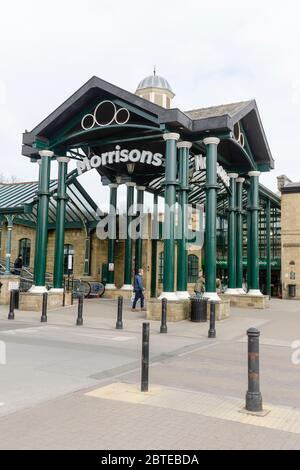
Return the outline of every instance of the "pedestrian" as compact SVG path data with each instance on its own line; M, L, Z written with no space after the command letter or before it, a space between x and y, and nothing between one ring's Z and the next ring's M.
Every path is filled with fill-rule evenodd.
M194 287L194 291L197 297L202 297L205 290L205 279L203 275L203 271L201 269L199 272L198 279Z
M23 265L22 256L20 253L18 257L15 261L14 264L14 274L16 275L20 275Z
M132 311L136 311L136 304L140 298L141 306L141 310L143 311L147 309L144 306L144 292L143 294L144 289L142 279L143 273L143 269L139 269L136 273L134 277L134 291L135 295L132 306Z

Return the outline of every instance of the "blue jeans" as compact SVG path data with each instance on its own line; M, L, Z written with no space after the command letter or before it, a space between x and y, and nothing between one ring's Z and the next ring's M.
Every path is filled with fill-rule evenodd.
M144 295L142 290L139 290L135 291L135 296L132 307L134 309L136 308L136 304L140 298L141 302L141 308L144 308Z

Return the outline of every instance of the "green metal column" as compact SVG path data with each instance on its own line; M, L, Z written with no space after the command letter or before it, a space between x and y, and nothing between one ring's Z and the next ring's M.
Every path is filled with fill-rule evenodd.
M244 178L237 178L236 183L236 206L237 210L236 217L236 287L242 295L245 293L243 289L243 184L245 180Z
M219 300L219 297L216 292L216 228L217 206L217 191L218 187L217 180L217 147L220 141L220 139L213 137L208 137L203 141L207 148L206 165L206 211L205 234L205 296L212 300Z
M238 178L238 174L234 173L229 173L228 175L230 178L230 186L231 192L229 196L228 221L228 284L228 288L226 292L228 294L237 294L239 293L236 288L236 230L236 179Z
M87 227L85 227L86 231L85 245L85 249L84 268L84 276L90 276L90 264L91 244L91 229Z
M251 261L251 255L252 257L251 250L251 209L250 209L252 204L251 201L251 193L250 186L248 186L247 191L247 291L249 292L251 289L252 276L251 271L251 266L252 268Z
M31 292L37 292L41 293L46 291L45 282L46 265L47 255L48 227L48 217L49 199L50 195L49 191L50 175L50 169L51 159L54 155L53 151L43 150L39 152L41 159L41 168L39 185L38 196L39 200L38 205L37 234L38 239L37 248L35 255L36 259L35 266L36 270L35 277L35 286L31 287Z
M189 294L187 290L188 272L188 264L186 244L188 227L188 201L189 181L189 150L192 146L191 142L182 141L177 143L177 147L179 150L179 213L178 221L179 227L179 236L177 246L177 289L176 294L179 299L189 299Z
M267 264L266 269L267 269L266 274L266 292L268 296L271 296L271 231L270 222L271 204L270 199L267 199L266 204L266 260Z
M13 220L14 215L6 215L7 223L7 232L6 249L5 266L5 270L4 274L7 275L11 274L10 263L11 265L11 250L12 240Z
M168 133L163 136L166 143L165 168L165 208L163 229L164 245L164 261L163 284L163 292L160 297L164 297L170 300L177 300L177 297L174 291L175 283L175 211L176 197L177 175L177 150L176 143L180 137L180 135L176 133Z
M135 271L136 271L142 268L143 264L142 256L143 240L142 238L143 234L143 216L144 196L144 192L146 188L143 186L139 186L135 189L137 189L137 217L139 220L139 235L135 242Z
M258 216L260 208L259 207L259 178L260 172L256 171L252 171L248 173L250 178L251 205L250 208L251 213L251 247L250 251L251 261L251 289L249 294L254 295L262 295L259 289L259 252L258 229Z
M153 219L151 235L152 239L151 244L151 297L156 299L157 293L157 242L159 237L158 220L158 195L154 193L154 197L153 204L154 202L153 211Z
M124 290L132 290L132 245L131 224L134 213L134 191L135 183L131 182L126 183L127 189L127 213L126 220L127 230L125 242L125 246L124 269L124 284L122 288Z
M39 244L38 237L38 228L36 224L35 235L35 247L34 266L34 273L33 277L34 281L34 286L36 283L36 279L37 267L36 267L38 260L38 256L36 256L36 253L38 253L38 248ZM37 162L39 170L38 182L38 193L41 187L41 180L42 182L41 173L42 166L41 164L42 162L40 158L39 160L35 160L35 162ZM39 197L37 192L35 199L37 201L36 206L36 210L38 215L39 209Z
M65 225L65 213L66 203L68 198L66 190L66 183L67 169L68 163L70 159L67 157L57 157L58 167L58 187L56 199L57 200L56 221L55 248L54 268L53 285L53 290L58 291L63 291L63 280L64 258L64 247Z
M117 196L117 192L118 184L113 183L109 185L110 191L110 205L109 212L110 224L109 231L108 248L107 265L108 269L107 274L107 281L106 288L111 289L116 289L115 282L115 253L116 231L116 218Z

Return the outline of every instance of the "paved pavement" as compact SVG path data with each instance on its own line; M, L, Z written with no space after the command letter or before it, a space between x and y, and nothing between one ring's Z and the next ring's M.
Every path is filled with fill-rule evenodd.
M16 311L16 320L7 321L7 307L0 306L0 339L6 346L6 365L0 365L0 449L18 448L31 449L43 448L120 449L155 448L159 449L218 448L226 449L267 448L300 449L299 421L300 411L300 366L292 363L292 343L300 338L300 301L271 300L271 309L265 310L232 309L231 319L217 323L217 340L207 340L207 324L194 324L188 321L171 324L167 335L159 335L159 323L151 321L151 347L150 394L133 393L130 387L137 389L140 378L141 325L144 320L144 312L132 313L125 304L124 317L124 330L115 330L116 302L105 300L85 301L83 327L75 327L76 305L48 312L48 324L39 323L40 313ZM261 332L261 386L264 402L272 410L267 418L246 419L239 411L247 388L247 347L245 331L251 326L257 326Z

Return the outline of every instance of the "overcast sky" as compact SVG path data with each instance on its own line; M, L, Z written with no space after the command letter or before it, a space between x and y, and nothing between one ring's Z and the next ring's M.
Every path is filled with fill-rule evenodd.
M0 21L0 137L1 173L8 177L15 174L20 180L36 180L37 166L21 155L22 132L26 129L30 130L66 99L94 74L133 93L140 80L151 73L156 63L157 73L167 78L176 94L173 105L184 110L255 98L275 162L275 170L261 177L261 181L272 189L276 190L276 176L285 172L291 179L300 181L300 170L298 150L300 98L299 24L300 2L296 0L253 0L246 2L231 0L180 0L108 0L42 0L1 2ZM97 201L101 200L98 175L89 174L82 178ZM56 174L56 164L53 164L53 178Z

